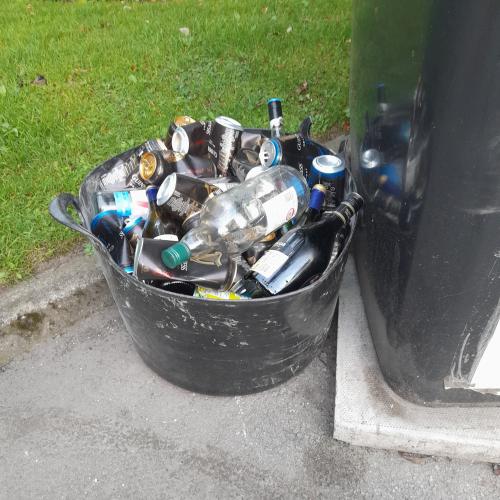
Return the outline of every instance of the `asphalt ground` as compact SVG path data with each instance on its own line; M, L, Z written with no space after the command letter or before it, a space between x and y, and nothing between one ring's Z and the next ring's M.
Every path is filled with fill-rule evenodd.
M367 498L499 498L500 479L492 473L491 465L443 458L410 456L406 458L395 452L351 446L333 439L335 334L333 330L322 353L305 371L283 385L259 394L241 397L212 397L199 395L175 387L152 372L138 356L93 258L75 254L47 263L44 270L32 280L0 292L0 499L47 498Z

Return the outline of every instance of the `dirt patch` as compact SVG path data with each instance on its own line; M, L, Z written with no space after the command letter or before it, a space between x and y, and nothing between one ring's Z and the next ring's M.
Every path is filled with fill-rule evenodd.
M64 334L70 326L88 315L90 311L98 311L110 305L112 301L105 282L100 282L85 290L79 290L65 300L57 303L50 303L44 310L21 315L9 324L0 329L0 369L8 364L15 358L29 351L40 342Z

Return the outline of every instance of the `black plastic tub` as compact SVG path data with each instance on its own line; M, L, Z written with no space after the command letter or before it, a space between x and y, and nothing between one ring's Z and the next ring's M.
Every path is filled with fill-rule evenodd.
M125 325L140 355L146 364L166 380L191 391L215 395L234 395L256 392L269 388L287 380L307 366L320 351L328 333L338 298L339 289L355 224L353 219L350 233L338 258L333 261L318 281L298 291L276 297L243 301L207 300L165 291L149 286L126 274L117 266L104 246L88 229L93 216L92 195L99 187L99 178L115 165L117 159L125 159L132 154L131 150L95 168L81 184L79 199L70 194L60 194L51 202L49 211L58 222L85 235L94 247L109 287ZM75 207L82 221L76 222L68 212L68 207Z

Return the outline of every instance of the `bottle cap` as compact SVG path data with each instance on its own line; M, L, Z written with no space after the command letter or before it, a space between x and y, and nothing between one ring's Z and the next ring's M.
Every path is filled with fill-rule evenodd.
M146 195L150 203L155 202L156 202L158 190L158 188L153 186L149 186L146 190Z
M320 211L322 207L324 201L326 189L321 185L318 184L312 187L311 194L309 205L310 208Z
M277 98L273 98L268 100L268 106L269 118L271 122L276 119L282 117L282 112L281 99Z
M182 242L179 242L162 251L161 256L163 262L168 268L173 269L175 268L184 262L188 261L191 255L191 252L188 246Z

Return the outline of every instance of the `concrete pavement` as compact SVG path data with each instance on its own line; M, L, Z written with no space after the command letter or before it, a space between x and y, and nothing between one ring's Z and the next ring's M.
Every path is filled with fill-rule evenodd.
M494 476L489 465L433 457L416 459L419 464L405 460L396 453L350 446L333 439L334 367L334 339L330 338L324 352L300 375L286 384L263 393L249 396L217 398L197 395L177 388L163 380L146 367L137 355L104 283L98 275L86 282L89 257L78 257L79 267L71 268L73 259L63 262L65 276L71 277L71 291L52 298L39 292L40 307L23 308L20 290L5 290L0 293L1 318L11 317L0 326L0 443L0 498L217 498L457 498L499 498L500 478ZM19 309L4 310L8 304ZM48 265L49 274L57 271ZM17 311L13 322L11 311Z

